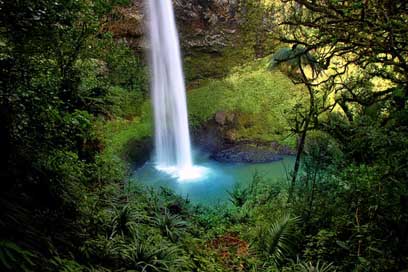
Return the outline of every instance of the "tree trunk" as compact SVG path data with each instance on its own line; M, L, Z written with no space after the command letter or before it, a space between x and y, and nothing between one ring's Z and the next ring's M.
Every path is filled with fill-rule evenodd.
M305 119L304 127L303 128L301 132L301 135L299 143L297 149L296 161L295 162L293 174L291 184L289 191L288 202L291 200L292 196L296 183L296 181L300 167L300 162L301 156L303 152L306 138L308 129L309 129L310 122L315 115L315 99L312 87L308 84L307 85L308 81L306 75L300 63L299 67L301 74L306 85L309 93L309 99L310 97L309 106L309 112Z
M308 116L305 122L305 126L301 134L301 136L298 144L296 158L292 177L291 184L289 192L289 200L291 199L294 189L296 182L297 176L300 168L300 164L301 154L303 153L307 131L310 121L311 116Z

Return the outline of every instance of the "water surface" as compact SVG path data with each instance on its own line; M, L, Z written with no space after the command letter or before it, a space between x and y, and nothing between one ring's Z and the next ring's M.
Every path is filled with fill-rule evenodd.
M180 182L176 178L169 175L156 169L154 163L149 161L139 168L134 171L133 176L136 181L155 188L165 187L186 198L190 199L193 203L209 205L227 202L229 197L227 191L232 189L236 182L245 185L252 181L253 176L257 174L265 178L270 182L275 182L279 179L283 179L287 178L288 172L292 169L295 159L293 156L282 156L284 160L268 163L222 163L209 159L207 154L196 154L195 158L196 164L205 168L202 178L186 182Z

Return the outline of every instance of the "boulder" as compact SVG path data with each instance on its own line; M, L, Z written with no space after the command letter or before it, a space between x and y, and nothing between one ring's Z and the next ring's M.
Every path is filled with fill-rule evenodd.
M231 126L234 124L235 118L235 113L233 113L222 111L220 111L215 114L214 118L217 124L221 125L222 126L228 125Z
M228 129L230 130L226 130L224 134L224 140L228 143L232 143L237 142L238 139L237 132L235 129Z
M227 116L226 112L222 111L216 113L214 118L215 118L216 123L222 126L224 126L226 123Z

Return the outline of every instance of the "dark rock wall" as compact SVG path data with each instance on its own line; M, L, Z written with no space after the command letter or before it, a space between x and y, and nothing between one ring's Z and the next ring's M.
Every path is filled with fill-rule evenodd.
M234 128L237 124L237 114L226 112L217 112L214 117L200 127L193 130L192 135L194 145L199 147L204 151L210 154L212 159L222 162L245 163L262 163L271 162L283 159L283 156L290 155L295 155L296 151L289 147L276 142L268 142L256 140L247 140L237 139L230 136L230 132L234 130Z
M212 50L217 50L217 48L222 48L230 44L231 37L237 32L238 26L238 0L173 0L179 32L183 49L187 51L192 48L198 48ZM108 31L113 33L115 39L125 42L136 51L143 51L148 44L145 39L145 10L144 6L148 1L136 0L128 7L121 7L114 10L111 15L107 17L103 30Z

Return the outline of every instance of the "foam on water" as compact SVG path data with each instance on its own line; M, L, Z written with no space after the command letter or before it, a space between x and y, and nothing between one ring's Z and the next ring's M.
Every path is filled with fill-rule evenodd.
M160 171L164 172L171 176L173 178L180 182L198 182L203 180L206 179L210 172L208 168L200 166L195 165L188 168L181 168L181 169L174 167L162 167L158 165L156 165L156 169Z

